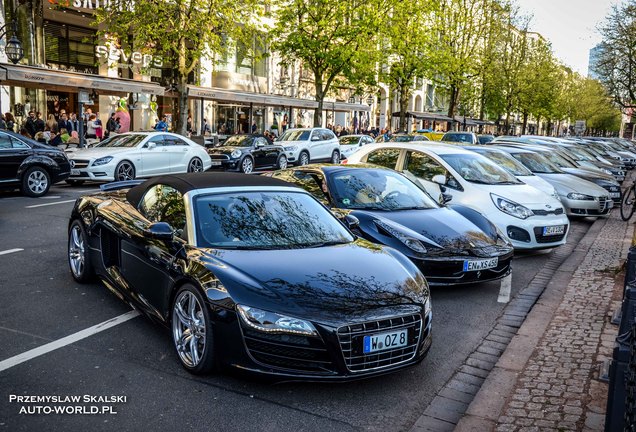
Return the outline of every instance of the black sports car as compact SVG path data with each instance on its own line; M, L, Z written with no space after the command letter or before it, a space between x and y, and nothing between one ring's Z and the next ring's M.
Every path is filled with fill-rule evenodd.
M421 362L431 344L431 311L427 282L419 270L402 253L355 237L348 228L306 191L269 177L225 173L199 173L156 177L145 182L134 181L102 186L103 192L77 199L69 223L68 259L72 276L79 282L87 282L95 273L109 288L149 316L170 326L178 357L185 368L194 373L206 373L217 366L230 366L244 372L268 374L280 379L347 380L385 373Z
M52 184L64 180L69 177L71 170L69 161L63 150L41 143L17 134L5 131L0 131L0 188L7 189L20 189L23 194L33 197L39 197L45 195Z
M293 183L307 190L336 212L344 212L355 217L360 221L356 233L371 241L393 247L408 256L424 274L430 285L466 284L498 279L509 274L514 249L505 238L489 220L475 210L459 205L444 207L439 205L415 183L396 171L369 165L310 165L276 172L267 175Z
M240 135L234 135L230 137L222 143L214 147L208 147L208 153L212 160L212 165L211 170L218 169L238 171L245 173L251 173L254 169L263 168L276 168L283 169L287 167L287 157L285 156L283 147L273 143L263 135L255 134L242 134Z

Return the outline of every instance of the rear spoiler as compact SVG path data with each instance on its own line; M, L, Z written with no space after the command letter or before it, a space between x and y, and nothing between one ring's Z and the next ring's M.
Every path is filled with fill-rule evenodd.
M120 181L108 183L100 185L100 190L104 192L114 191L122 189L130 188L138 185L144 182L146 180L127 180L123 181Z

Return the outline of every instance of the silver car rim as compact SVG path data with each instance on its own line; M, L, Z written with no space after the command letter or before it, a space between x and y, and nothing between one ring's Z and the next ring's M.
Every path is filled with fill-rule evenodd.
M253 164L250 158L245 158L242 163L242 171L245 173L251 173L253 169Z
M200 363L205 351L206 339L206 326L202 308L198 300L194 294L188 291L183 291L177 298L173 307L172 322L173 336L178 355L183 363L189 367L195 367Z
M287 158L284 156L282 156L279 161L279 169L286 169L287 167Z
M338 164L340 160L339 153L334 151L332 154L331 162L334 164Z
M84 271L85 259L85 246L81 230L78 225L74 225L71 231L69 242L69 261L72 272L77 277L81 277Z
M190 162L188 172L202 172L203 168L202 161L197 158L195 158Z
M300 156L300 164L303 165L307 165L309 162L309 158L307 154L306 153L302 153Z
M48 185L48 181L45 173L39 170L37 170L30 173L27 179L27 184L30 191L35 194L41 194L46 190Z
M117 179L121 181L124 180L132 180L134 176L134 169L132 165L128 163L123 163L118 167L117 174Z

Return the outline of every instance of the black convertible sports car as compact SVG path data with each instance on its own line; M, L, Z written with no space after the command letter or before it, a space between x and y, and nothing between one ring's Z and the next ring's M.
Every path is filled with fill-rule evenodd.
M266 177L224 173L199 173L157 177L144 182L136 181L101 186L105 191L77 199L69 223L68 257L71 273L78 282L87 282L95 273L111 290L149 316L170 326L179 361L192 373L205 373L219 366L230 366L246 372L274 375L277 379L346 380L387 373L422 361L431 344L431 314L428 285L420 271L401 253L355 237L348 228L307 192L282 181Z
M312 194L337 213L344 212L355 217L360 221L355 233L371 241L393 247L408 256L421 269L430 285L444 285L474 283L501 278L509 274L514 249L492 223L480 213L463 206L444 207L439 205L415 183L396 171L369 165L310 165L296 168L278 171L267 175L296 184Z
M254 134L241 134L231 136L222 143L214 147L208 147L207 151L212 160L212 165L211 170L218 169L233 171L239 171L245 173L251 173L254 169L265 168L273 168L283 169L287 167L287 158L284 153L284 148L280 145L270 142L264 135Z

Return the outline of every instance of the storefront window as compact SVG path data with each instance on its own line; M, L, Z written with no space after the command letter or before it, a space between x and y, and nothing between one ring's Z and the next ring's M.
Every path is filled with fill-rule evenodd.
M96 36L93 30L47 21L44 24L45 48L45 54L46 64L55 69L74 71L92 74L97 74L96 60L94 52L94 48Z

